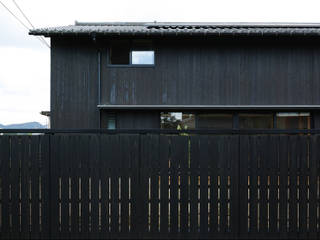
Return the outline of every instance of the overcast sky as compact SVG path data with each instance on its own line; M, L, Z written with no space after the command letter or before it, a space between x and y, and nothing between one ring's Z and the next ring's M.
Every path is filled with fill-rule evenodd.
M319 10L320 0L207 0L156 0L118 0L114 1L106 0L102 1L92 0L88 1L76 0L15 0L36 28L41 27L67 25L74 24L74 20L83 21L163 21L230 22L320 22L320 15ZM38 112L50 109L50 50L35 37L28 35L28 31L0 4L0 124L20 123L30 121L37 121L46 124L46 117L41 116ZM12 0L0 0L21 19L23 19Z

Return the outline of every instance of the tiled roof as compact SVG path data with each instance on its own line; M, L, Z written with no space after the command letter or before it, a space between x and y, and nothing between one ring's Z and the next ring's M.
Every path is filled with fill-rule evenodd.
M76 22L75 25L57 27L45 28L30 30L29 34L33 35L56 36L69 36L102 35L141 36L210 36L233 36L231 35L253 36L320 36L320 24L316 23L234 23L194 23L156 22L106 22L90 23Z

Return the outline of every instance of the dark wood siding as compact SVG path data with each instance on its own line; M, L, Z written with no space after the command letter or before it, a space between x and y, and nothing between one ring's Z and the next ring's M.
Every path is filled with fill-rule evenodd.
M298 105L320 105L320 46L316 41L286 40L255 40L245 41L241 39L223 40L159 39L153 39L155 51L155 66L149 67L115 67L107 64L109 39L99 39L95 42L91 39L64 39L52 38L51 77L51 98L52 128L99 128L100 115L97 104L152 105ZM99 88L98 51L101 51L100 65L101 93L101 101L99 102ZM119 119L129 117L125 114L119 114L117 119L119 126L126 120ZM153 122L155 115L151 114L150 119L152 127L159 122Z
M98 99L98 78L97 49L92 42L80 41L65 42L57 39L53 39L51 45L51 128L99 128L99 110L97 109Z
M253 42L247 43L234 41L228 43L213 41L162 41L158 39L155 43L155 66L148 68L114 67L107 65L107 51L102 51L102 104L170 104L187 105L192 104L217 105L272 105L276 104L289 105L320 104L319 87L320 46L313 43L295 42Z

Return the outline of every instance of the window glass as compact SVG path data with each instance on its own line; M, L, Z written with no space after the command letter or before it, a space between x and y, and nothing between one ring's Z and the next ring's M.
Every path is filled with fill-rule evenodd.
M131 54L131 58L132 64L154 64L154 51L132 51Z
M109 54L109 64L116 65L154 65L154 56L155 56L151 41L139 40L132 41L124 40L111 41L111 46Z
M231 114L214 114L216 113L210 114L204 114L200 113L202 114L198 114L197 123L197 127L200 128L210 128L215 129L213 128L225 129L229 129L233 127L233 115Z
M277 113L276 118L277 116L277 128L282 129L310 129L310 119L311 121L310 113L299 113L289 112L287 113L283 112L281 113Z
M194 129L195 127L195 115L190 113L174 112L161 112L160 118L161 126L162 129L179 129L177 130L186 129Z
M266 129L273 128L273 114L262 114L246 113L242 113L240 114L239 115L239 128L244 129L250 129L255 128Z
M116 117L114 113L109 113L108 116L107 129L116 129Z

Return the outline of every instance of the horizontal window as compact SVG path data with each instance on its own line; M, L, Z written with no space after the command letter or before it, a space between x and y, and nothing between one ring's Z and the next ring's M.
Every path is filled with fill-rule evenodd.
M310 112L277 112L262 113L256 112L252 113L248 112L220 113L201 112L197 113L179 112L162 112L160 116L161 128L168 129L271 129L275 128L282 129L310 129L312 120Z

